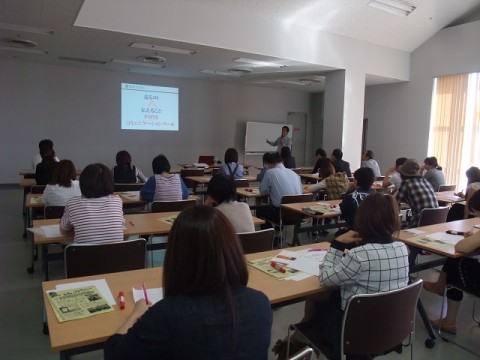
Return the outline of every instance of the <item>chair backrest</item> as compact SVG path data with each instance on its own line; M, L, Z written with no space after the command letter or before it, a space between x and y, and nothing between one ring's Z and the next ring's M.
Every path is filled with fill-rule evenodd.
M304 349L299 352L288 358L288 360L308 360L312 359L314 352L312 348L310 347L305 347Z
M281 222L287 226L290 222L292 225L304 217L300 213L296 212L280 207L280 212ZM289 195L283 196L281 200L281 204L297 203L304 202L309 202L314 200L314 194L310 193L305 194L295 195Z
M449 207L440 207L438 208L427 208L423 209L420 215L418 226L425 226L443 223L446 222L447 214L448 216Z
M181 211L187 207L196 205L196 200L194 199L185 199L187 200L169 201L156 201L152 202L151 208L151 212L154 213L162 212L177 211Z
M245 254L247 254L265 251L272 250L274 236L275 232L273 228L263 230L251 232L238 233L239 238L240 240Z
M193 181L186 179L187 176L203 176L204 174L204 169L181 169L181 174L180 172L181 177L185 184L187 188L195 188L197 184Z
M31 188L31 193L34 194L43 194L44 191L46 187L46 185L33 185Z
M58 219L62 217L64 213L65 207L63 206L54 206L48 205L44 207L44 219Z
M345 310L342 327L341 354L355 356L382 354L394 348L414 332L416 307L423 281L421 279L404 288L375 294L365 294L352 296L349 300Z
M124 183L115 183L114 186L114 191L117 192L135 191L139 191L143 186L145 184L141 183L130 183L132 184Z
M453 191L455 191L456 187L456 185L440 185L438 189L438 192Z
M65 274L67 278L93 275L116 272L140 269L145 268L146 260L146 242L143 238L134 240L104 243L95 243L71 244L66 247L64 252L65 268Z
M249 181L245 179L237 179L235 180L234 181L234 185L235 189L239 187L248 187L249 185Z

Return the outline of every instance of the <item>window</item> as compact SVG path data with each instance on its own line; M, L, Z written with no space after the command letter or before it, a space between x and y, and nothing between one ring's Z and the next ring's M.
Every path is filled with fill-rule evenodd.
M467 181L465 174L466 170L472 166L480 167L480 73L467 74L439 77L434 79L428 151L429 156L436 156L439 163L443 168L447 184L456 184L458 191L465 189Z

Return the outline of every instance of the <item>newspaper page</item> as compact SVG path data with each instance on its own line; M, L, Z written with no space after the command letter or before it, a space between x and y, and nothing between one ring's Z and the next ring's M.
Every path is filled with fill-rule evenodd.
M110 305L96 286L90 286L86 287L66 290L51 290L47 291L47 297L60 323L73 320L80 319L113 311L113 307Z
M290 269L286 263L277 263L281 266L287 271L284 273L274 267L271 266L272 257L268 257L266 258L251 260L247 261L247 264L260 270L261 271L266 273L279 279L284 279L296 274L298 270Z

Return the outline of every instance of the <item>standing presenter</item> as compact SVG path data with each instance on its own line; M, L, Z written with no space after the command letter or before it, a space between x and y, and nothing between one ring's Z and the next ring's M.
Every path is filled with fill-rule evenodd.
M289 130L290 130L288 126L283 126L282 129L281 136L279 137L274 141L273 142L267 139L266 142L272 146L277 146L277 152L280 153L283 147L288 147L291 151L292 145L292 141L290 137L288 136Z

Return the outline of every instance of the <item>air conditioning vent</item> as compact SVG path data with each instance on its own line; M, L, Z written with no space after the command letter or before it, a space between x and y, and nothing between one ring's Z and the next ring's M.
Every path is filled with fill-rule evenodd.
M136 59L137 61L145 63L154 64L163 64L167 61L166 60L164 57L153 55L146 55L144 56L138 56Z
M38 47L36 43L30 40L16 38L12 39L5 39L1 41L4 44L10 47L19 48L33 48Z
M228 72L235 74L241 75L248 74L252 73L254 71L250 68L232 68L227 70L230 71Z

